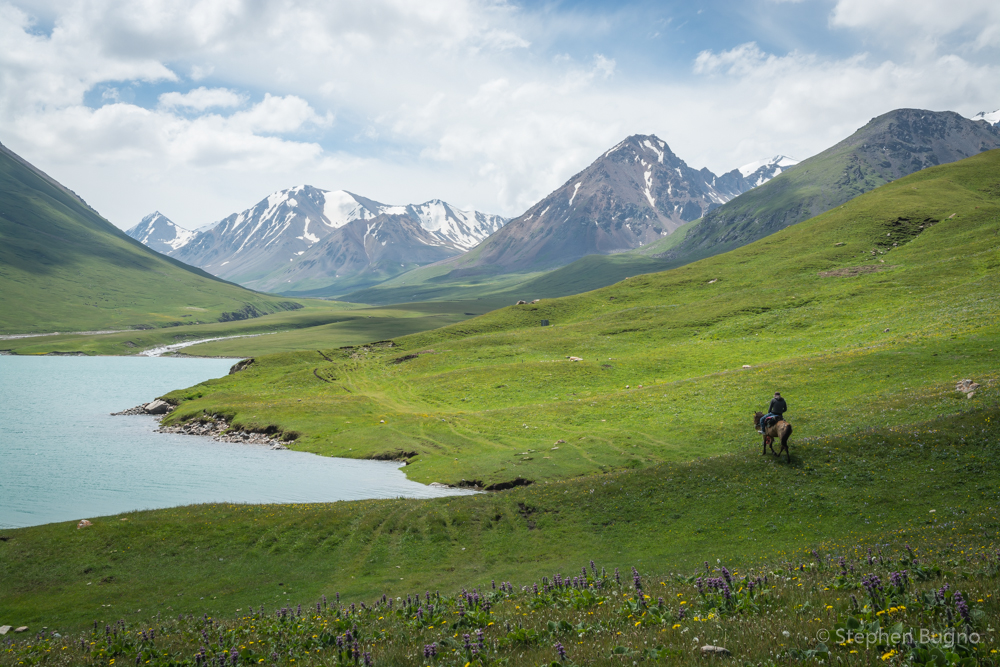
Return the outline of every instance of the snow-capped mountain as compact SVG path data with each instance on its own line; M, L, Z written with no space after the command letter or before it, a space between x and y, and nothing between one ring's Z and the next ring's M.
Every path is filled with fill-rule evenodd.
M417 217L411 207L397 207L403 209L379 214L375 218L357 219L337 228L328 236L279 271L245 284L255 289L278 292L312 292L326 296L341 294L380 283L408 270L449 258L463 253L472 239L472 235L464 235L457 241L444 238L434 229L428 229L426 221ZM447 224L442 227L447 230L451 225Z
M778 175L790 167L798 164L798 160L783 155L779 155L768 159L756 161L739 167L738 170L751 188L760 186Z
M335 235L337 231L359 221L370 221L380 216L387 216L380 228L402 225L403 217L411 221L405 234L400 229L393 233L396 245L413 244L414 257L424 257L423 246L438 247L434 260L462 253L476 245L507 222L505 218L476 211L460 210L443 201L433 200L417 205L391 206L345 191L325 191L306 184L274 193L243 212L233 214L171 249L171 256L221 277L257 289L293 289L298 282L307 281L312 285L337 278L338 269L327 275L318 274L330 263L317 259L322 255L338 256L337 241L350 239L356 228L351 226L350 233ZM312 253L312 249L327 240L322 249ZM295 280L286 276L294 266Z
M976 121L982 120L994 126L1000 125L1000 109L990 112L981 112L972 117L971 120Z
M780 172L795 161L782 157L762 161L746 174L736 169L718 177L707 169L695 170L674 154L666 143L653 135L633 135L608 150L588 167L485 241L475 252L449 262L456 270L484 272L534 270L557 267L589 254L607 254L634 248L655 241Z
M144 217L135 227L125 231L129 236L139 241L148 247L163 254L169 254L188 243L195 235L195 233L177 225L158 211Z

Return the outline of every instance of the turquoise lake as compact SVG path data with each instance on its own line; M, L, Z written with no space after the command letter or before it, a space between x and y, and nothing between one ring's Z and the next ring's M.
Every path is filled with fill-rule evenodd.
M216 442L206 437L156 433L152 416L110 416L115 412L146 402L173 389L185 387L227 374L234 359L119 357L24 357L0 355L0 528L12 528L116 514L127 511L210 502L295 503L399 497L426 498L459 493L408 481L396 463L333 458L292 451L272 451L265 446Z

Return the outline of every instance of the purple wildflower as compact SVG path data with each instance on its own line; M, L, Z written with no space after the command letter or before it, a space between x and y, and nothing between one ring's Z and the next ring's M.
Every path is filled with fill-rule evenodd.
M567 661L567 655L565 649L561 643L557 642L555 645L555 648L559 656L560 661Z
M959 591L956 591L953 596L953 602L956 609L965 621L966 623L971 625L972 622L969 608L962 595Z

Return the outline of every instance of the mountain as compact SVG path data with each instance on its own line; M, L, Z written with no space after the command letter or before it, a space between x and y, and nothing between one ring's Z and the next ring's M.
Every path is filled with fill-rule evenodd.
M168 251L170 256L219 276L255 289L288 291L305 290L336 291L336 285L353 279L362 283L380 275L393 275L399 271L388 271L390 265L401 263L403 270L466 252L505 224L505 218L476 211L463 211L437 199L417 205L391 206L345 191L325 191L306 184L274 193L247 210L233 214ZM373 224L378 226L378 243L392 244L391 251L376 251L370 244L375 237ZM146 242L138 231L143 227L142 222L129 233ZM387 259L397 255L401 261Z
M519 228L520 217L467 255L412 271L371 289L361 289L344 297L348 300L373 303L465 298L529 298L567 295L600 287L629 276L664 270L733 249L841 204L863 192L930 165L949 163L1000 145L1000 128L947 112L901 109L879 116L838 144L800 163L782 156L746 165L735 171L747 191L659 239L608 257L599 251L549 272L518 277L504 268L491 275L488 266L478 265L480 251ZM751 186L763 177L760 187Z
M760 186L794 165L799 164L797 160L783 155L779 155L769 159L757 161L743 166L737 169L752 188Z
M999 109L989 113L985 112L981 112L972 117L972 121L984 121L991 125L995 126L1000 125L1000 109Z
M791 162L786 158L749 165L746 174L735 169L719 177L707 169L695 170L674 154L665 142L653 135L632 135L608 150L589 166L489 238L472 252L449 263L456 277L466 275L534 271L555 268L590 254L609 254L636 248L663 238L685 223L696 219L754 186L754 182L764 182Z
M354 220L336 229L322 241L316 244L278 273L253 283L263 289L289 294L333 295L378 284L398 274L460 254L467 249L456 242L446 240L423 226L418 218L405 213L382 213L373 218Z
M277 311L298 308L299 304L249 291L157 253L134 240L99 215L77 195L0 144L0 334L14 334L103 329L146 328L247 318Z
M831 209L879 186L928 167L953 162L1000 146L1000 127L965 118L954 112L937 112L914 109L898 109L873 119L849 137L826 150L790 168L772 180L707 213L701 221L690 228L683 239L659 256L675 266L736 248Z
M143 218L137 225L126 231L127 235L148 247L162 254L168 254L186 244L195 236L195 232L188 230L177 225L168 218L157 211Z

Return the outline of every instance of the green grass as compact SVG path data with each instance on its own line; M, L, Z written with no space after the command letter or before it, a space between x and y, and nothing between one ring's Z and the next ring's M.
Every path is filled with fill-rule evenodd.
M296 305L287 299L253 292L151 251L113 226L71 192L0 145L0 334L11 334L158 327L200 322L215 322L241 316L279 312Z
M303 309L276 313L248 320L95 335L67 334L63 335L0 340L0 348L15 354L71 353L110 355L133 354L159 346L226 336L254 336L193 345L177 353L186 355L242 357L325 347L357 344L411 334L459 322L487 311L489 307L477 302L452 302L412 303L386 307L370 307L360 304L309 299L301 301Z
M80 531L70 522L5 531L0 546L0 622L78 631L89 623L190 613L229 616L234 609L266 603L270 609L287 601L309 603L337 592L351 600L488 585L490 580L514 582L517 587L557 571L575 573L592 558L609 569L635 566L645 573L688 572L717 557L747 567L790 558L822 543L837 553L849 552L856 544L920 538L952 540L972 528L977 536L995 539L999 527L994 509L1000 497L995 470L1000 462L1000 412L994 391L987 407L967 410L904 428L876 428L797 442L790 465L760 454L759 444L749 437L735 453L564 481L545 482L501 493L428 500L379 500L303 505L204 505L93 518L94 526Z
M101 665L119 663L162 665L196 664L415 665L561 665L704 664L701 646L719 645L743 664L774 665L794 662L878 664L996 665L996 624L1000 617L996 594L1000 561L993 552L997 533L961 522L961 531L940 525L883 536L880 544L829 545L750 565L728 558L680 572L610 571L591 560L566 572L540 577L522 588L503 580L469 590L439 592L361 600L325 596L296 605L292 595L282 595L269 607L254 605L236 608L234 617L166 613L143 619L111 616L117 610L101 609L110 618L83 631L61 636L52 629L0 646L0 664ZM880 586L868 592L863 582L877 576Z
M639 276L591 293L503 309L437 330L394 339L392 344L349 349L325 348L260 358L248 371L167 395L180 404L170 423L220 413L240 427L297 434L295 448L327 455L360 457L417 451L406 473L421 482L549 480L730 452L747 438L749 417L778 388L788 399L797 437L842 432L858 422L889 426L929 419L965 398L953 390L957 379L971 377L986 385L1000 377L997 348L1000 296L992 287L998 279L1000 150L955 164L926 170L861 197L840 208L728 254L662 273ZM881 269L855 276L820 275L856 266ZM568 443L550 454L557 439Z

